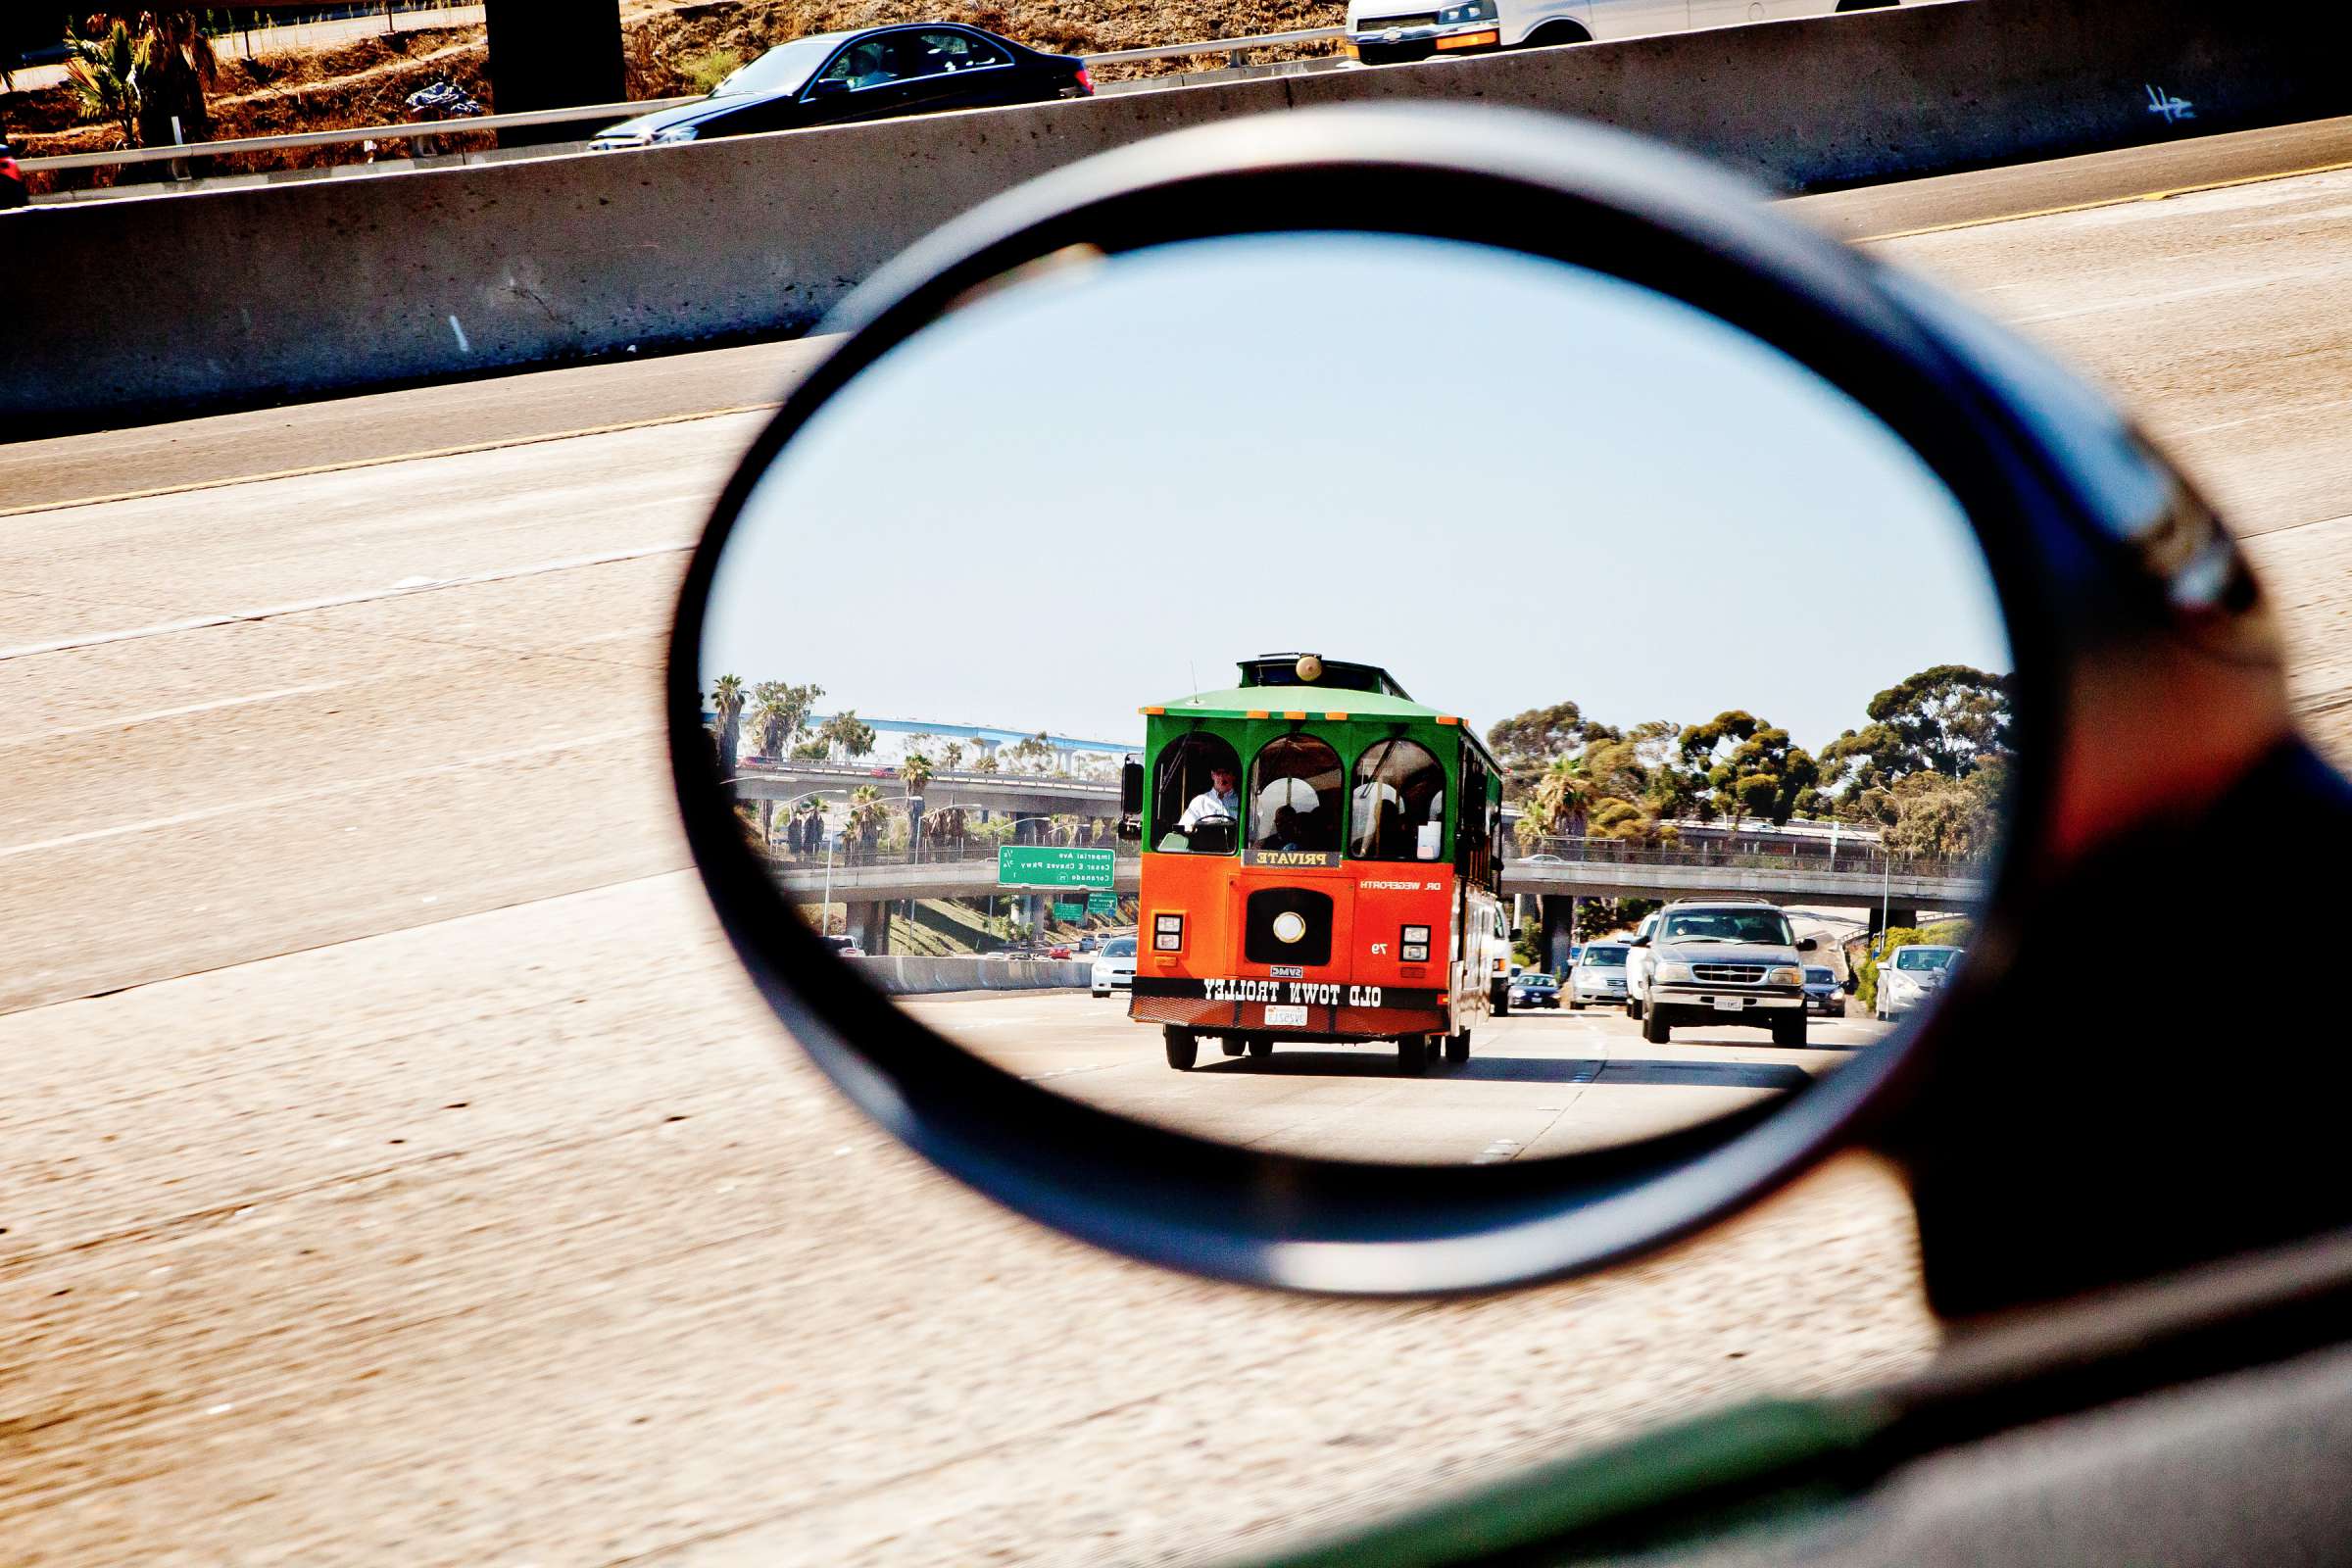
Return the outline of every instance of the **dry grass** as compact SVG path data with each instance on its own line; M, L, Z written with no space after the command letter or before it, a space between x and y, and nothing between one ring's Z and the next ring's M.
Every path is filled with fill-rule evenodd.
M701 91L695 74L714 51L730 50L746 58L804 34L918 20L950 20L975 24L1039 48L1065 53L1098 53L1199 39L1286 31L1336 24L1345 18L1342 0L622 0L627 96L636 100ZM221 61L220 85L212 100L216 138L383 125L407 120L405 97L443 75L496 109L485 75L486 52L480 27L405 31L331 46ZM118 131L87 122L65 87L0 97L0 118L24 157L98 150L121 145ZM362 153L355 145L218 160L226 172L354 162ZM1188 57L1104 69L1102 77L1199 70L1224 63L1218 57ZM1261 54L1260 59L1321 52L1311 47ZM108 182L114 171L95 171L97 181ZM382 156L401 155L396 142Z

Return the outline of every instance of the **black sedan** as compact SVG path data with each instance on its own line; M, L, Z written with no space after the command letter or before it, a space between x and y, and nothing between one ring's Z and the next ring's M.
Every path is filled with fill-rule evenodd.
M1029 103L1093 94L1093 82L1081 60L1033 50L976 27L947 24L916 24L812 35L781 45L731 74L703 99L621 122L597 133L590 150L607 151L939 111Z

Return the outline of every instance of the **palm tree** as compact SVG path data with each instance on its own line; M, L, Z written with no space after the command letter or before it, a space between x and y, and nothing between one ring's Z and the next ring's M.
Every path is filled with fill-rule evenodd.
M853 710L845 710L827 719L817 732L817 738L827 745L829 753L838 749L850 760L872 753L876 743L876 733L871 726L858 719Z
M1578 759L1557 758L1538 779L1522 810L1536 836L1570 834L1582 824L1594 794L1593 783Z
M740 722L745 704L745 687L741 678L731 673L720 676L714 683L710 695L719 716L718 752L720 775L731 779L736 775L740 737Z
M140 139L149 147L172 143L176 118L177 141L197 142L211 139L211 123L206 95L218 82L218 60L195 9L148 9L129 14L132 27L147 43L149 63L141 77Z
M887 803L877 787L869 784L857 787L849 797L848 823L851 834L862 844L870 844L878 837L889 814Z
M941 765L945 770L954 771L960 769L963 763L964 749L960 743L951 742L943 747L941 753Z
M925 755L918 751L908 753L900 762L899 773L909 798L919 798L934 775L933 764Z
M908 803L908 841L910 852L919 847L922 809L921 796L933 775L933 767L928 758L919 751L909 751L903 759L899 769Z
M761 754L782 760L791 742L801 733L813 703L824 695L822 689L813 685L797 685L774 680L759 682L752 690L752 718Z

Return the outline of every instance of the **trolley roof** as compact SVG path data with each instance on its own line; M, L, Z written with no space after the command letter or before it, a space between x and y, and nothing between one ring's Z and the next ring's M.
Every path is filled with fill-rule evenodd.
M1470 724L1458 716L1413 701L1386 671L1377 665L1323 660L1320 676L1312 683L1299 680L1294 672L1300 654L1275 654L1240 662L1243 686L1194 694L1143 709L1144 714L1171 718L1304 718L1312 720L1412 720L1456 727L1473 750L1492 760L1492 754Z

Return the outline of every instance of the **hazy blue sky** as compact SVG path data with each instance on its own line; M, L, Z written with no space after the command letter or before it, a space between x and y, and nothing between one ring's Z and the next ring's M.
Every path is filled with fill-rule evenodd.
M826 710L1140 738L1139 705L1233 683L1235 659L1290 648L1385 664L1413 695L1478 724L1565 698L1611 723L1750 709L1815 747L1858 722L1873 692L1931 662L2010 667L1992 588L1956 503L1907 448L1852 403L1777 352L1664 297L1596 274L1449 243L1361 236L1208 241L1080 267L981 300L883 359L808 425L760 490L729 547L708 628L706 673L817 682Z

